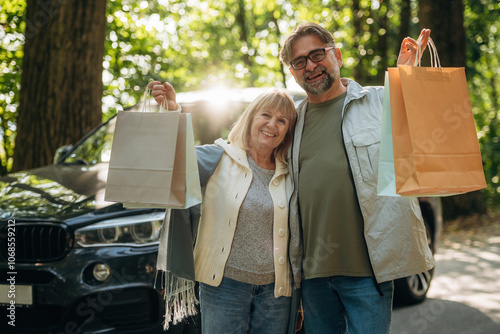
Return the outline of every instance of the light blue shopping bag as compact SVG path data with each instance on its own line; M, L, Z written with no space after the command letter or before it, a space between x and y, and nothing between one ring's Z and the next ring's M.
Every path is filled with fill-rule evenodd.
M392 131L390 106L389 83L388 71L386 71L385 75L383 109L381 129L381 136L379 158L377 193L381 196L385 196L400 197L400 195L396 193L396 187L394 163Z

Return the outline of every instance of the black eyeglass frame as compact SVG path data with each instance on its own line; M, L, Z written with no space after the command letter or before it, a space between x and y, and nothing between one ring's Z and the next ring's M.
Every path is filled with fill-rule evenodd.
M307 65L307 59L308 59L315 63L319 62L325 59L326 57L326 52L331 50L335 48L334 46L329 46L331 47L322 48L313 50L306 56L301 56L296 58L290 62L290 66L295 70L300 70L306 67ZM314 60L309 56L319 51L323 51L323 57L320 59ZM300 59L305 59L305 65L302 67L297 68L294 64L299 60L302 60Z

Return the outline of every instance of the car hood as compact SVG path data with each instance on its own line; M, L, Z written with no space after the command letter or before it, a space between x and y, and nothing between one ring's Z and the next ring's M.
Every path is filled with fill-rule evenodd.
M59 220L63 220L90 212L114 204L114 203L104 201L104 189L107 178L108 164L99 164L92 166L76 166L52 165L27 171L12 173L0 178L0 218L5 219L10 217L21 218Z

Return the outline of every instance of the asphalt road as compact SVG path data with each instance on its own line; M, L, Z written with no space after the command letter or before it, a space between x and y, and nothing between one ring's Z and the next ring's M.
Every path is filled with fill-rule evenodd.
M395 309L393 319L392 334L500 334L500 244L499 237L492 237L499 241L478 247L458 245L454 247L441 248L436 256L437 264L435 272L428 295L428 299L419 305Z

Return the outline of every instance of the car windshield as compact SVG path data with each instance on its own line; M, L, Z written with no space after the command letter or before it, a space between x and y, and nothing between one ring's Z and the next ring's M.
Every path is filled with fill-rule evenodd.
M116 121L116 116L108 122L104 124L88 136L81 142L77 146L64 160L62 163L68 165L80 164L85 165L93 165L104 162L109 162L110 158L114 130Z

